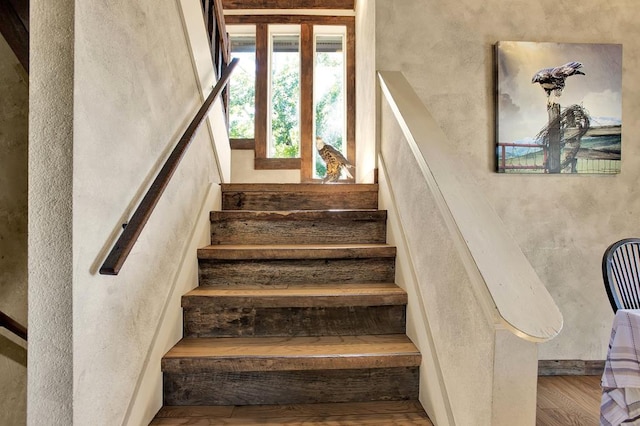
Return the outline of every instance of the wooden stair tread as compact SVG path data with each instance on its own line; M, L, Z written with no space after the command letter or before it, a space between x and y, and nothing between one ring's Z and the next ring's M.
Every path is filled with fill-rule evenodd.
M254 425L364 425L369 424L373 425L392 424L433 426L418 400L406 400L404 401L386 401L343 403L296 404L278 405L238 406L166 406L161 408L151 425L180 425L193 423L217 425L232 424L249 426Z
M330 193L345 192L378 192L378 184L337 184L327 185L296 183L287 184L265 183L254 184L248 183L228 183L226 184L221 184L221 192L310 192Z
M261 210L257 211L237 210L211 211L210 218L213 221L251 219L278 220L316 220L320 219L335 220L343 220L360 219L379 220L386 219L388 213L384 210L365 209L359 210L350 209L346 210Z
M407 295L405 291L393 283L374 283L372 284L334 284L307 286L300 285L283 288L256 288L220 289L212 287L199 287L189 292L183 296L182 306L186 308L199 306L205 302L198 299L215 300L215 306L222 308L232 306L259 307L290 307L349 306L374 306L407 304Z
M231 244L227 245L211 245L198 249L198 259L225 260L275 259L350 259L380 257L396 257L396 247L386 244L311 244L301 245L289 244L267 245L246 245Z
M285 371L401 367L417 367L420 363L420 354L415 346L405 334L388 335L338 336L303 337L258 337L200 338L185 338L178 342L164 357L162 361L163 370L180 371L220 370L243 371Z
M329 185L307 184L222 184L222 210L307 210L330 209L378 209L378 184L345 184Z

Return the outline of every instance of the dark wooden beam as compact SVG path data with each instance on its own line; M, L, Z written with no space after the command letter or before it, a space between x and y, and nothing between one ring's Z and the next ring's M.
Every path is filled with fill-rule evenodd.
M29 72L29 47L28 0L0 0L0 32L7 42L26 71Z
M267 24L258 24L256 27L256 70L255 93L254 137L255 141L255 159L265 159L267 156L267 145L268 93L268 87L267 85L269 76L268 57L268 28Z
M355 0L222 0L224 10L241 9L320 9L343 10L355 10Z
M347 158L354 167L352 173L355 178L356 172L356 143L355 139L356 117L356 46L355 23L353 22L347 26L347 42L346 63L347 67L346 78L346 103L347 107L346 116Z
M313 94L314 78L313 74L314 62L314 49L313 24L301 24L301 76L300 87L301 91L300 120L300 130L301 138L300 142L301 174L302 181L306 181L312 179L312 163L315 144L315 139L313 136L314 103Z
M255 140L252 138L231 138L230 141L230 146L232 150L255 150Z
M293 170L301 168L301 158L255 158L254 165L255 170L270 170L289 169Z
M328 25L348 25L355 22L355 18L352 16L326 16L304 15L225 15L225 20L226 24L301 24Z

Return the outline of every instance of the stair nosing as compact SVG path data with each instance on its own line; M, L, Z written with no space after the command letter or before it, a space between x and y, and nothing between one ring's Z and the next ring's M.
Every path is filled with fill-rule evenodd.
M352 284L350 285L294 286L283 288L250 288L224 289L212 287L198 287L182 296L182 307L187 309L201 306L205 303L211 303L217 308L239 307L262 308L280 308L329 307L368 306L383 306L406 305L408 296L406 292L395 284L379 285L370 287L365 284ZM207 302L193 302L194 299L207 300Z
M258 220L287 220L308 221L319 220L318 215L325 215L331 220L342 220L346 221L354 218L370 222L381 221L386 220L387 214L387 210L371 209L358 209L330 210L319 209L315 210L223 210L210 212L210 220L213 222L219 222L233 220L251 219ZM366 217L363 219L359 218Z
M300 244L252 245L230 244L210 245L197 249L198 258L202 260L241 260L262 259L269 260L292 259L342 259L375 258L385 257L392 258L396 256L396 246L380 243L368 243L366 244Z
M405 334L368 336L277 337L256 337L184 338L169 351L162 359L162 370L166 372L183 372L244 371L289 371L343 369L419 367L421 359L420 352ZM350 339L355 339L355 343L349 343ZM357 339L363 340L357 345ZM346 340L347 344L339 344Z
M348 184L326 185L320 185L313 183L283 183L261 184L229 183L221 184L221 193L250 192L256 192L260 193L269 192L348 192L378 192L379 188L379 184Z

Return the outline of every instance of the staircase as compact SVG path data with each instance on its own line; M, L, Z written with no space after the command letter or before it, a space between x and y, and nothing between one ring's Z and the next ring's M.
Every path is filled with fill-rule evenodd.
M184 338L163 357L164 405L151 424L175 425L201 421L206 424L296 424L313 420L315 424L431 424L418 401L420 354L405 334L407 294L394 283L396 248L386 245L386 212L377 210L377 185L253 184L224 184L222 188L222 211L211 212L211 245L198 250L199 268L199 286L182 297L184 316Z

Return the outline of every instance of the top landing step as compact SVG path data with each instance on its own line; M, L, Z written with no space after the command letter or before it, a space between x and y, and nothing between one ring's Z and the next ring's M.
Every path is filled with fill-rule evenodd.
M222 210L251 210L258 211L291 210L372 210L378 209L378 184L222 184Z

